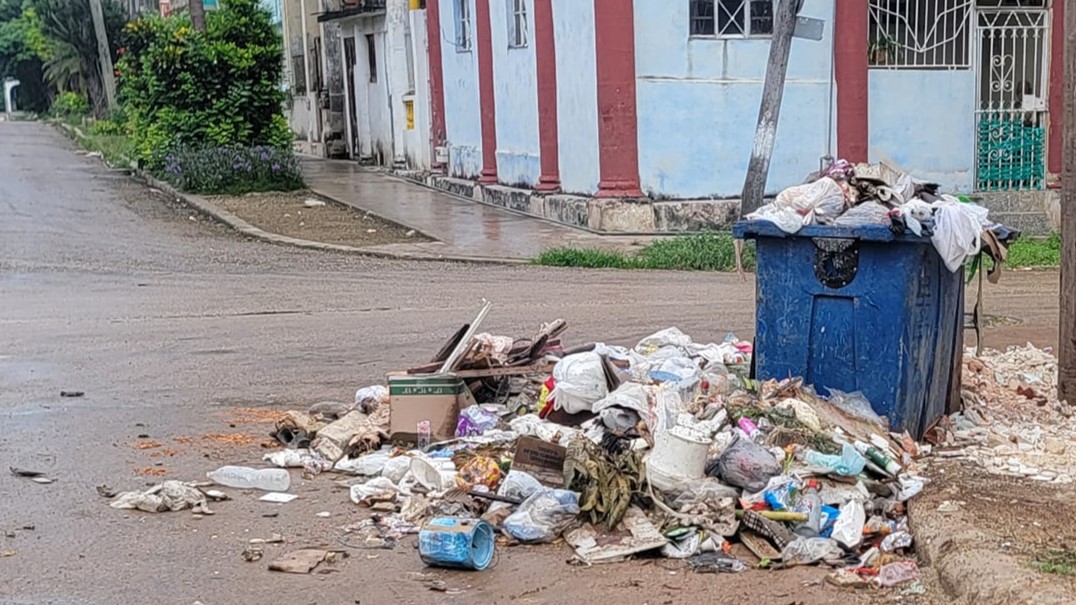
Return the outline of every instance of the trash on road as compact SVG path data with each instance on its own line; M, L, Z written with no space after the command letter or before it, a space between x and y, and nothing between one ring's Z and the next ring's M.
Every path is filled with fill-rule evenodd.
M134 491L122 492L116 495L110 506L117 509L134 509L149 513L168 512L174 512L189 509L198 514L210 515L214 514L208 507L208 499L205 493L193 485L174 480L170 480L154 486L144 491Z
M277 559L270 562L268 566L268 570L289 573L308 574L323 562L330 564L347 557L347 552L336 550L312 549L302 549L290 552Z
M208 472L207 477L218 484L239 489L257 489L265 491L281 492L287 490L290 486L290 475L286 469L258 469L236 466L224 466L214 471Z

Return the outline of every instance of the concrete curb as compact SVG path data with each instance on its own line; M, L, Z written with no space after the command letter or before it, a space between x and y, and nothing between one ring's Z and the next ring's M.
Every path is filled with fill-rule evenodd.
M423 253L417 252L393 252L306 240L268 232L254 226L235 215L220 208L204 197L181 192L168 183L155 178L145 171L132 166L133 176L162 191L185 204L223 224L247 236L275 244L301 248L395 260L450 262L515 266L529 264L530 259L494 258L477 256ZM86 137L78 128L61 122L59 125L79 142ZM310 191L339 205L368 212L360 207L342 201L315 190Z
M204 197L182 193L169 184L153 177L139 169L138 176L149 184L202 213L231 228L250 237L276 244L308 249L344 253L395 260L455 262L479 264L516 265L530 264L528 259L509 259L459 255L447 255L412 252L393 252L306 240L267 232L256 227L237 216L220 208ZM330 197L336 203L341 203Z
M934 498L924 498L924 493L910 502L908 519L912 533L916 538L916 550L922 560L936 575L938 586L953 603L964 605L1061 605L1073 602L1070 593L1056 583L1043 581L1042 575L1002 550L996 542L962 513L944 514L936 510L938 503Z

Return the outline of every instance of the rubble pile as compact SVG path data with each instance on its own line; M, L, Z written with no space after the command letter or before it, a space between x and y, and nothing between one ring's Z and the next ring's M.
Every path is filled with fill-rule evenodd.
M1073 481L1076 450L1069 446L1076 437L1076 422L1068 405L1057 400L1057 361L1050 351L1039 349L1029 344L1024 347L1015 347L1003 352L987 350L979 357L972 357L968 351L963 366L963 411L943 420L927 437L938 445L938 456L972 460L992 473L1026 477L1038 481L1066 484Z

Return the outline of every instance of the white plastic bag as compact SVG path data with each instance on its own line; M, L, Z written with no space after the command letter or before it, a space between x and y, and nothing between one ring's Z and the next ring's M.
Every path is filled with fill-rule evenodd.
M774 204L767 204L762 206L755 211L745 216L746 220L763 220L771 222L784 232L790 234L795 234L802 228L805 223L804 216L798 213L795 209L788 207L780 207Z
M406 476L410 469L412 459L408 456L402 455L390 458L387 460L381 472L381 477L389 479L392 483L397 484Z
M857 500L851 500L840 507L840 512L833 529L831 537L840 544L847 548L851 549L859 545L862 539L863 529L866 522L865 510L862 503Z
M556 408L571 414L591 411L595 403L609 394L601 355L591 352L566 356L556 364L552 373L556 384L549 396L555 400Z
M349 473L365 476L373 476L380 475L391 456L391 452L387 450L373 452L356 458L345 458L338 461L334 466L334 470L338 472Z
M840 185L833 178L823 177L812 183L790 187L780 192L775 200L774 205L780 208L789 208L796 211L800 215L808 217L808 221L826 224L831 222L844 211L846 202L844 191Z
M691 338L676 327L672 327L657 332L640 340L634 349L637 352L649 356L659 349L668 346L682 347L688 345L692 342Z
M840 226L886 225L890 223L888 218L889 208L877 202L872 201L868 201L852 208L834 220L833 224Z
M546 488L535 478L531 475L525 472L516 470L510 470L498 488L498 495L515 499L525 500L536 492Z
M517 511L505 519L503 526L505 532L520 541L534 543L547 543L556 540L580 512L578 501L578 494L567 490L545 488L535 492L522 503Z
M375 385L357 389L355 396L355 408L365 414L369 414L380 405L388 402L390 397L389 389L383 385Z
M981 245L981 238L983 227L981 216L985 216L979 210L985 210L972 204L937 202L935 206L934 218L935 222L932 240L934 246L949 270L954 273L960 269L968 259L979 253Z

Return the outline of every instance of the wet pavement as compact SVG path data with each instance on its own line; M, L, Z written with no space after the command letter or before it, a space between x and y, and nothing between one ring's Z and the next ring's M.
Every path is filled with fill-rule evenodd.
M236 500L212 506L217 515L198 520L186 512L151 515L110 509L94 488L136 489L156 480L145 470L191 481L226 463L257 463L263 451L256 442L244 447L220 446L213 434L264 434L267 427L237 420L236 406L277 409L302 408L322 400L348 400L358 386L380 381L386 371L424 362L459 325L470 320L484 297L497 303L484 326L494 332L525 333L558 316L569 321L568 344L600 339L623 344L673 324L700 340L722 338L730 329L748 337L753 329L753 285L727 274L599 271L388 261L286 248L239 237L73 150L71 144L46 125L4 122L0 128L0 289L0 465L43 470L57 482L42 486L0 471L0 551L14 553L0 558L0 603L260 603L287 601L324 604L453 603L567 603L613 598L625 603L699 602L692 595L707 594L706 602L807 603L873 602L871 594L847 594L820 584L821 570L699 577L660 560L591 568L568 567L566 546L502 549L496 568L481 574L436 572L457 595L430 592L419 574L428 573L407 541L393 551L353 549L338 573L297 576L267 572L266 561L285 547L271 547L263 561L246 564L240 555L249 539L279 532L297 545L338 544L339 528L362 515L326 477L296 483L300 500L282 506L259 503L254 494L236 493ZM988 344L1056 344L1057 273L1009 272L998 287L988 289L988 313L1014 320L990 329ZM141 434L167 447L146 451L131 447ZM81 399L60 398L60 390L85 391Z
M643 236L602 236L476 202L463 199L361 166L350 161L306 159L302 164L309 187L315 191L424 233L439 241L420 244L397 244L377 247L382 251L431 253L450 256L495 259L531 259L549 248L566 247L630 250L635 245L644 244L652 238Z

